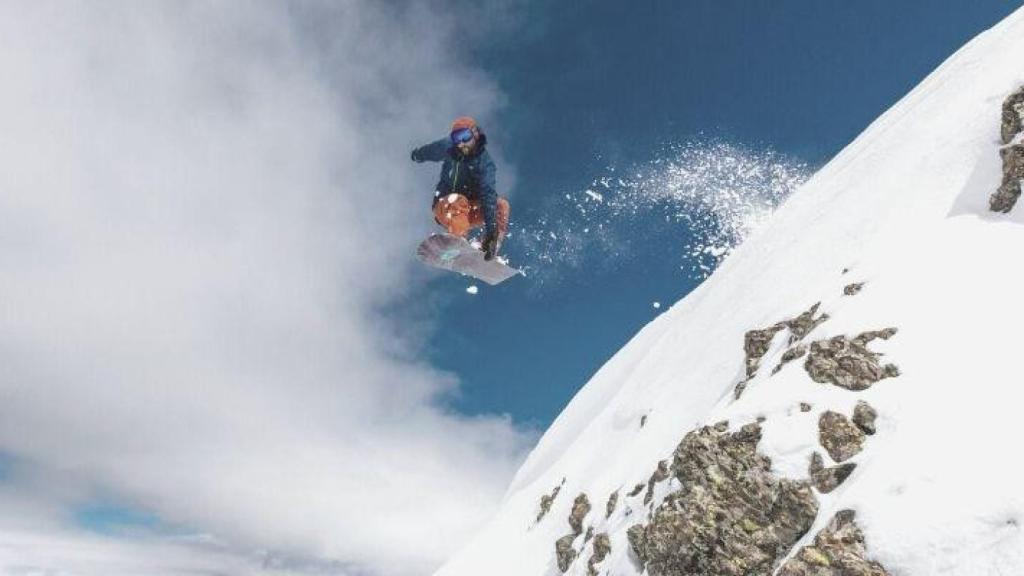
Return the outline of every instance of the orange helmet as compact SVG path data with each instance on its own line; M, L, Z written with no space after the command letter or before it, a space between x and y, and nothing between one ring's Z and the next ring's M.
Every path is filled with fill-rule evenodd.
M477 128L477 123L472 117L464 116L458 118L453 121L451 125L450 132L454 132L458 130L464 129L468 129Z

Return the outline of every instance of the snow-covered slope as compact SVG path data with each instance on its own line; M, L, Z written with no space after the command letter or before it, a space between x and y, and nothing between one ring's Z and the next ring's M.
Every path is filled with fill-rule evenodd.
M829 410L850 417L859 401L877 410L877 433L863 437L863 449L847 461L856 465L849 477L827 495L815 487L813 524L769 564L776 567L799 553L842 510L854 510L870 559L893 575L957 574L961 576L1024 574L1024 453L1019 449L1024 378L1018 363L1024 352L1024 206L1006 215L990 213L987 198L1001 185L1000 114L1003 101L1024 83L1024 8L965 46L878 120L803 187L703 285L646 327L593 377L552 425L517 475L496 518L436 576L546 576L560 573L555 541L579 554L566 573L586 575L596 541L611 551L591 569L598 574L633 575L645 570L626 533L632 525L649 525L668 496L687 487L676 462L669 474L652 475L661 460L670 465L679 441L698 428L728 420L730 434L761 419L757 450L771 459L772 476L807 482L812 453L822 454L826 467L836 465L821 444L821 415ZM881 380L853 390L813 379L804 361L828 361L826 339L892 327L899 331L865 346L880 354ZM750 361L752 375L738 400L733 390L748 377L746 361L756 344L746 333L797 317L817 302L827 318L805 335L791 325L767 332L767 353ZM796 355L803 343L811 352L773 372L786 350ZM540 500L561 487L540 521ZM864 282L858 294L846 295L845 286ZM605 507L611 494L617 494L612 513ZM579 494L586 494L592 509L580 505ZM578 526L569 526L575 501ZM676 574L663 566L649 573ZM644 504L649 479L654 490Z

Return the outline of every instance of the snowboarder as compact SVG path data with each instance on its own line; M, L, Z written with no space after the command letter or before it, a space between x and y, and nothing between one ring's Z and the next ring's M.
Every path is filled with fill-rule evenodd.
M439 181L434 194L432 209L436 221L451 234L464 238L470 230L484 226L481 245L486 260L493 260L499 252L507 231L511 206L506 199L498 195L495 186L495 165L486 149L487 139L483 131L473 118L461 117L452 122L449 136L415 149L411 154L412 160L418 163L428 161L443 162Z

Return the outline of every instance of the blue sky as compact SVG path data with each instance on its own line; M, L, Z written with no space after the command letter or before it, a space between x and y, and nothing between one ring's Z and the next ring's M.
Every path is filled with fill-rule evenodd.
M523 23L514 33L474 47L466 56L495 79L506 100L487 127L493 147L498 148L511 166L499 166L499 183L514 168L513 222L526 227L565 205L550 206L550 199L581 192L611 165L627 167L666 157L665 146L710 137L758 150L770 149L819 167L967 40L1015 10L1017 3L987 0L881 1L789 0L785 1L530 3ZM654 213L646 219L621 224L663 231L608 266L569 270L557 281L531 287L532 278L517 279L473 296L461 291L469 284L461 278L440 278L415 299L417 306L425 300L443 309L440 333L432 342L432 362L459 375L464 386L452 406L467 413L498 412L543 429L593 373L657 312L651 302L673 303L697 284L679 269L686 228L669 228ZM506 249L514 264L533 263L513 238ZM423 175L425 188L433 184L434 173ZM437 118L438 133L443 133L447 118Z

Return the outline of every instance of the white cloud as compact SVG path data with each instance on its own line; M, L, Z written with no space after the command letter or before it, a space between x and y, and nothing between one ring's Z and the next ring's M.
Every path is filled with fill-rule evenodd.
M435 398L456 386L453 378L415 360L417 345L377 312L423 280L409 255L429 226L428 199L435 174L408 162L408 148L443 131L448 117L470 110L486 118L502 100L486 76L458 62L458 22L424 8L381 3L173 2L6 2L0 6L0 339L0 448L49 473L32 484L33 498L48 499L48 485L69 482L113 493L170 521L214 535L232 550L268 549L288 557L351 563L385 574L415 574L442 560L490 515L530 438L504 418L457 416L435 407ZM0 534L0 570L22 554L43 571L90 573L74 562L30 554L27 542L52 539L97 551L101 573L134 572L117 558L131 546L161 546L151 559L173 558L187 546L110 542L80 535L58 517L44 528L12 528ZM233 572L238 563L219 553L209 557L210 571Z

